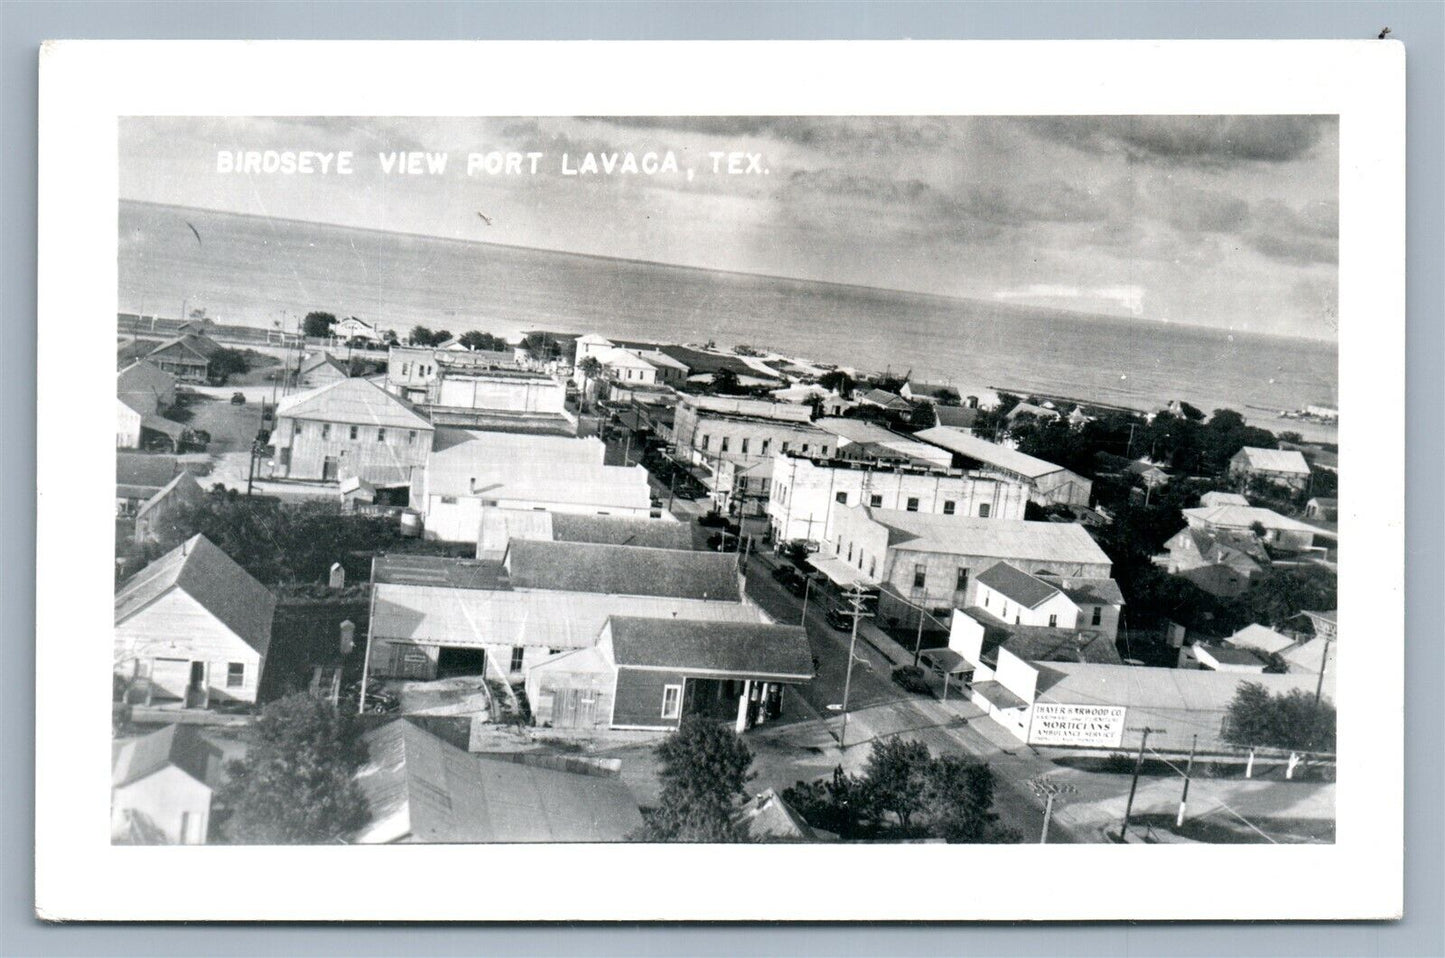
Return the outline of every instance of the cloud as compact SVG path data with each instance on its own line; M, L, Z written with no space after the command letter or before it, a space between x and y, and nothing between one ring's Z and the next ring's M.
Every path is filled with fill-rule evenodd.
M1245 236L1253 248L1271 259L1300 265L1337 263L1338 254L1338 205L1331 201L1320 201L1308 204L1297 210L1273 199L1260 204L1254 210L1254 226Z
M1107 117L1039 117L1027 123L1035 135L1093 153L1125 153L1129 158L1169 165L1225 166L1248 162L1281 163L1306 157L1337 122L1333 116L1115 116Z
M602 117L595 120L630 129L657 129L731 139L773 139L811 148L832 149L843 147L873 151L938 147L950 139L958 125L958 119L946 117L871 117L743 116L712 117L700 116L645 116L641 117Z
M1251 220L1250 206L1246 201L1224 192L1176 185L1165 197L1161 197L1161 216L1171 226L1187 233L1242 233L1247 229Z

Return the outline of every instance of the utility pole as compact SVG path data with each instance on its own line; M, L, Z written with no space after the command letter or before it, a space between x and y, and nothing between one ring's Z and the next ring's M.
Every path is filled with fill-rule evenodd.
M1330 637L1325 635L1324 640L1325 645L1317 681L1317 686L1315 696L1315 705L1317 709L1321 702L1323 683L1328 660L1330 645Z
M918 667L921 654L921 645L923 628L925 615L922 606L917 607L918 617L918 622L913 660L913 667Z
M1153 730L1147 726L1142 729L1141 740L1134 769L1124 817L1119 836L1119 843L1124 844L1129 825L1143 759L1148 737Z
M1197 734L1194 734L1191 746L1191 750L1186 765L1186 769L1184 773L1184 780L1180 803L1176 819L1176 829L1182 827L1184 822L1192 771L1192 766L1197 746Z
M853 667L857 640L858 622L860 618L872 617L872 613L864 611L865 592L861 587L855 586L846 593L850 608L844 613L852 618L851 634L842 707L842 721L839 738L840 751L846 749L846 733L848 714L848 703L851 686L851 674Z
M806 617L811 586L813 579L811 574L804 575L805 587L805 592L803 597L802 612L800 619L800 626L806 629Z

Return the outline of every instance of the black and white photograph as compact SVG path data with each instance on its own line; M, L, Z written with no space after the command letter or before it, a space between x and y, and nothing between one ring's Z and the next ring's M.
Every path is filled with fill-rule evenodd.
M269 848L319 848L366 872L373 845L442 846L483 873L502 846L546 874L645 852L703 869L713 854L765 884L823 882L826 870L880 868L880 845L923 856L942 873L978 869L982 845L1002 880L1012 854L1033 873L1082 844L1105 856L1296 856L1330 855L1343 838L1343 789L1393 785L1345 759L1349 711L1393 706L1339 693L1372 656L1398 653L1400 594L1374 593L1392 611L1374 622L1348 572L1376 542L1352 538L1391 490L1366 483L1380 459L1348 441L1350 425L1392 416L1388 384L1342 386L1342 328L1399 323L1346 309L1341 186L1348 157L1339 110L830 112L244 113L124 112L114 120L115 349L114 619L110 640L73 647L69 668L91 671L111 651L109 847L202 845L261 869ZM185 874L192 847L163 859Z

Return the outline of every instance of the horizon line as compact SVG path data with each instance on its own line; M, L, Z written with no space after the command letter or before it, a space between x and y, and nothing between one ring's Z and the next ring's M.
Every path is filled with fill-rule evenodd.
M1327 338L1299 334L1253 330L1178 320L1126 316L1049 306L1007 303L1001 300L903 288L705 266L475 239L466 239L441 235L273 215L252 213L118 196L119 202L139 205L316 226L356 230L364 232L576 257L587 259L780 281L837 288L911 296L992 307L1007 313L1054 314L1061 318L1095 322L1100 320L1140 326L1173 326L1215 332L1297 340L1338 346L1338 335Z

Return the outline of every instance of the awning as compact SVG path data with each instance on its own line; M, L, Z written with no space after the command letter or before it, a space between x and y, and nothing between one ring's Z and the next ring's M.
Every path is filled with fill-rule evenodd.
M975 683L972 687L974 692L979 693L996 708L1005 709L1017 709L1026 707L1029 703L1004 687L1000 682L989 680Z
M808 557L807 561L810 566L836 584L845 589L856 587L873 588L877 585L864 576L861 571L836 556L828 556L815 554Z
M945 648L924 650L918 658L940 674L947 674L954 675L972 673L976 666L953 650Z
M152 414L143 417L141 423L142 428L163 434L178 442L187 430L186 425Z

